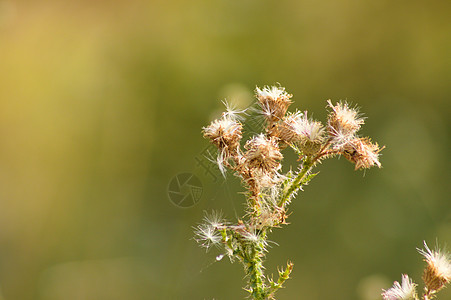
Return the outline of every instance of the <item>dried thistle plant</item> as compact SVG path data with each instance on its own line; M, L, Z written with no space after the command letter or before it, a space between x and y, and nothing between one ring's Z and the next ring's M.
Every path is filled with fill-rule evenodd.
M416 289L417 285L405 274L402 275L402 285L395 281L393 287L383 291L382 296L384 300L430 300L435 298L437 293L451 282L451 254L443 250L439 250L438 246L435 250L430 250L425 241L424 244L425 249L417 249L423 256L426 263L422 278L424 283L424 290L423 295L419 299Z
M329 100L327 106L329 113L326 125L311 119L306 111L288 112L292 96L281 87L274 86L255 89L259 110L265 119L265 131L254 136L246 142L242 141L243 126L240 116L241 111L233 111L229 107L222 117L202 129L205 137L218 148L217 164L224 175L228 168L241 180L246 189L246 214L234 224L228 223L221 214L214 212L206 216L203 223L195 228L195 238L201 246L208 249L214 246L221 247L226 255L233 261L237 260L243 265L247 281L246 289L252 299L274 299L275 292L282 287L293 269L293 263L288 262L286 267L279 269L277 280L265 276L263 262L268 249L268 234L275 228L287 224L288 206L302 186L306 185L316 174L312 172L313 168L324 159L342 155L355 166L355 170L366 169L374 166L381 167L379 160L380 147L367 137L362 137L357 134L364 122L357 109L344 102L334 104ZM281 174L282 151L287 148L292 148L299 157L299 165L296 170Z

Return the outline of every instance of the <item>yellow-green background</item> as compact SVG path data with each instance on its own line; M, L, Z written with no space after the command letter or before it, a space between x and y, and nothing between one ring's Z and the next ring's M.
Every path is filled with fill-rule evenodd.
M273 242L266 265L269 274L289 259L296 263L292 278L278 295L280 299L350 299L371 300L406 272L420 282L423 263L416 249L425 239L430 245L451 243L450 165L451 29L449 18L450 2L445 0L313 1L224 0L160 1L26 1L0 0L0 300L109 299L243 299L246 294L242 288L243 270L238 263L231 264L225 259L215 263L216 250L205 253L192 239L192 227L202 219L203 211L219 207L232 220L241 213L243 200L237 180L229 176L223 185L213 183L196 165L195 159L208 144L199 131L219 112L221 99L238 100L246 104L256 85L279 83L295 96L293 107L313 112L315 118L325 121L326 99L347 99L359 105L368 118L362 133L387 146L381 158L383 168L357 173L345 159L325 161L319 168L321 173L292 204L291 225L270 235ZM166 196L169 180L180 172L195 172L201 179L205 192L197 205L187 209L176 208ZM440 295L439 299L451 299L451 287Z

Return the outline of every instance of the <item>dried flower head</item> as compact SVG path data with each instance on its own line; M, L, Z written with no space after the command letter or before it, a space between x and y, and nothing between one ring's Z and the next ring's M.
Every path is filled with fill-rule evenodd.
M311 155L316 153L320 150L324 140L324 126L319 122L312 120L307 117L307 112L303 113L297 111L294 113L289 114L283 118L282 122L273 127L269 132L270 135L276 137L282 144L289 144L298 146L303 153L307 155Z
M273 127L269 132L269 135L275 137L283 143L288 144L292 144L298 139L298 135L296 129L299 127L298 124L301 120L302 116L302 112L297 111L293 113L290 113L282 119L282 122Z
M344 138L346 139L347 137L352 136L359 130L364 123L364 119L359 116L358 110L354 108L350 108L348 104L345 101L344 103L340 102L334 106L330 100L328 100L328 105L332 110L328 117L328 131L331 136L338 139L340 141Z
M282 119L285 115L289 106L293 102L289 101L292 95L287 93L283 87L272 86L272 87L265 86L261 89L257 87L256 90L256 96L258 100L263 113L269 122L272 123L276 122Z
M451 281L451 259L450 254L444 253L440 250L437 249L432 251L427 246L426 242L424 242L425 249L417 249L422 254L427 265L424 271L422 278L425 284L427 290L434 292L438 291Z
M369 138L355 138L348 143L344 145L341 153L347 160L355 164L355 170L369 168L373 166L381 167L378 157L379 157L379 152L383 149L380 149L377 143L372 144Z
M382 296L384 300L402 300L417 299L416 288L417 285L414 283L412 281L408 276L408 275L403 274L402 277L402 284L399 284L399 282L395 281L393 285L390 289L386 290L382 293Z
M258 169L266 173L273 173L281 167L279 162L283 157L275 140L271 138L267 138L262 134L254 137L246 143L245 147L248 151L244 155L245 159L246 167L250 169Z
M213 144L217 146L221 150L226 150L232 153L235 153L239 147L239 143L242 137L242 124L236 121L229 117L224 117L214 121L208 126L203 128L204 137L210 139Z
M299 118L299 122L297 123L295 128L298 138L297 143L300 149L304 154L308 155L312 155L317 153L321 148L324 141L324 129L322 123L307 118L307 113Z

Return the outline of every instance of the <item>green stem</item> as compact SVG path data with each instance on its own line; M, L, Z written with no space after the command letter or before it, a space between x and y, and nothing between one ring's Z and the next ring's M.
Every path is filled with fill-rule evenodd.
M265 298L265 289L263 279L264 278L263 271L263 266L262 261L260 257L259 258L257 252L255 256L250 262L249 267L250 277L249 281L251 296L252 294L253 299L260 300L264 300Z
M253 300L265 300L267 297L267 288L264 279L263 265L264 249L264 245L266 238L266 232L262 231L261 234L261 241L253 245L247 245L252 248L250 248L249 254L247 262L247 273L249 276L249 291Z
M291 197L294 192L301 187L304 182L303 181L308 173L312 168L313 167L316 160L317 159L312 159L308 157L304 160L303 165L303 167L296 177L290 184L286 189L286 190L282 196L278 204L279 207L283 208L285 204Z

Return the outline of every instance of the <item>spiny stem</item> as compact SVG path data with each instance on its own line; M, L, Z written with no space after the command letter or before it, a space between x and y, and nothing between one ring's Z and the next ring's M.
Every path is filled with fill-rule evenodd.
M264 230L259 233L261 240L256 244L252 246L250 264L249 268L250 274L249 272L250 278L249 283L251 290L251 294L254 300L262 300L266 299L266 285L264 281L263 263L262 259L264 256L265 247L264 244L266 241L266 231Z
M263 279L264 278L263 271L263 266L262 261L260 256L259 258L259 251L255 251L253 257L250 262L248 270L250 274L249 285L251 294L253 298L257 300L261 300L265 299L265 285Z
M311 159L308 157L304 159L303 166L303 167L296 177L290 184L283 195L278 204L279 207L283 208L283 207L287 201L291 198L292 194L302 185L303 181L308 173L312 168L314 165L315 159Z
M267 293L270 299L272 299L271 296L272 298L274 294L278 289L282 288L285 281L289 279L289 275L291 274L294 264L290 262L288 262L285 270L280 270L279 273L279 277L276 283L271 281L271 285L268 289L268 291Z

